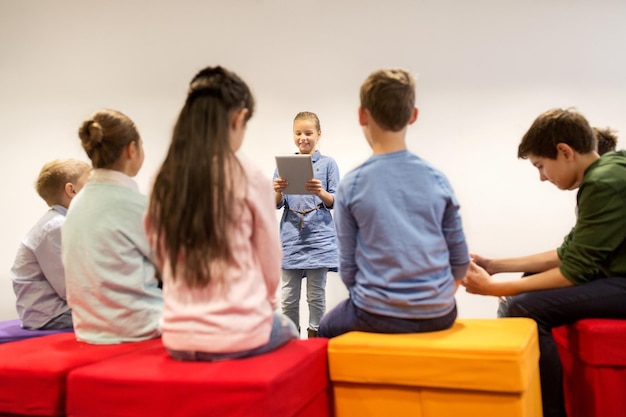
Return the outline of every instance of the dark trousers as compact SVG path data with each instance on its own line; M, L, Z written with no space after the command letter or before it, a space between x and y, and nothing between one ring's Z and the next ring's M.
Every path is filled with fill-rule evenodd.
M409 319L386 316L370 313L357 307L349 297L339 304L325 315L320 322L318 336L323 337L332 338L351 331L358 331L376 333L414 333L427 332L447 329L452 326L457 316L456 305L451 312L444 316L436 318L426 319Z
M551 333L552 328L571 323L587 318L626 318L626 278L605 278L592 281L585 284L564 288L529 292L508 298L508 307L506 313L507 317L526 317L534 319L538 326L540 354L540 359L539 363L544 417L566 417L564 402L562 371L561 363L556 344Z

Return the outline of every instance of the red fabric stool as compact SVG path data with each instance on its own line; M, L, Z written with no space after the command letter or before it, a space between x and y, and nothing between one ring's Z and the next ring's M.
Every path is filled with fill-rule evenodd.
M207 417L212 416L227 417L329 417L327 365L327 339L320 338L307 340L295 340L273 352L252 358L211 362L182 362L171 358L164 347L160 346L74 370L68 376L67 417Z
M116 356L162 344L159 338L151 341L110 345L93 345L76 341L75 333L63 333L13 342L0 345L0 415L47 416L65 416L67 374L72 369Z
M610 319L584 319L570 325L555 328L552 332L556 342L563 367L565 399L568 417L623 417L626 413L626 343L626 320Z

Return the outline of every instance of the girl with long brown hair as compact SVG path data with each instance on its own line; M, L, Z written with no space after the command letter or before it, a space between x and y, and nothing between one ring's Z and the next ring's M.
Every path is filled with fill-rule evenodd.
M168 153L155 179L145 223L146 230L163 276L164 308L162 323L162 342L173 357L182 360L215 360L253 356L273 350L296 337L296 328L286 317L274 312L277 308L277 292L282 254L273 203L271 181L250 163L243 163L235 153L242 145L247 122L253 114L254 99L246 83L231 71L218 66L203 69L193 79L183 108L175 125Z

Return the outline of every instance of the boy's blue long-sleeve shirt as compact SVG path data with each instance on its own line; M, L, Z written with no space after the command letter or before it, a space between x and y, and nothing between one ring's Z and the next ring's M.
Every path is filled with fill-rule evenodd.
M455 306L455 281L465 276L469 262L469 254L459 212L459 205L445 175L417 156L406 150L387 154L375 155L346 175L339 185L335 202L335 218L339 250L339 272L356 306L371 313L410 319L440 317L450 312Z

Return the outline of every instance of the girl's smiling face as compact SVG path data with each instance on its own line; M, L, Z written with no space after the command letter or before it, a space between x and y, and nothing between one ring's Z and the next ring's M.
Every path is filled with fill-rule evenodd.
M298 147L300 154L312 154L315 152L317 144L321 136L321 131L317 129L316 122L311 119L299 119L294 121L293 130L294 143Z

